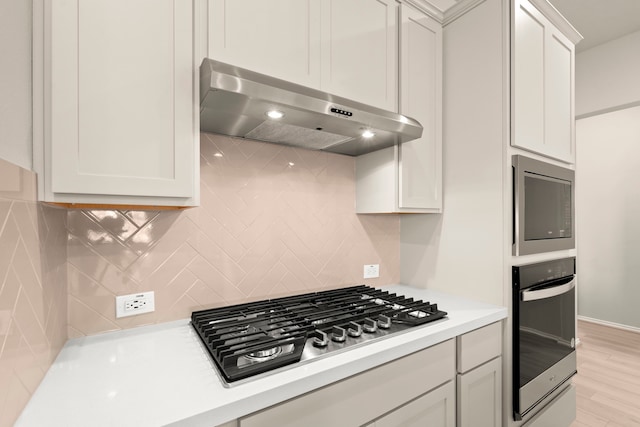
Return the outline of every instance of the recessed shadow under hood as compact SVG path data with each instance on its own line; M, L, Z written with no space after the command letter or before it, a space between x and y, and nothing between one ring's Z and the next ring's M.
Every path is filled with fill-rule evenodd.
M206 58L200 67L201 131L240 137L354 156L374 151L404 142L419 138L423 129L416 120L404 116L265 75ZM280 119L270 119L266 112L274 110L284 114ZM374 135L367 138L363 136L363 131L370 131Z

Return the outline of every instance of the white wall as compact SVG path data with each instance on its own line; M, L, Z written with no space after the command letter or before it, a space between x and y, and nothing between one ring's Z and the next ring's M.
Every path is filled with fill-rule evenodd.
M639 272L640 251L640 166L640 107L634 107L579 120L576 124L578 146L577 153L577 181L576 203L579 214L577 228L579 258L578 263L579 290L578 295L578 315L633 327L640 328L640 314L637 303L640 299Z
M504 240L503 164L504 142L502 13L501 0L491 0L483 3L444 28L443 145L443 214L405 215L401 216L401 282L419 287L443 291L494 304L503 305Z
M577 188L576 193L578 264L578 316L640 328L640 319L636 305L640 295L640 287L635 284L638 259L640 259L640 215L640 191L636 185L640 180L639 160L640 156L640 77L640 31L576 54L576 118Z
M0 0L0 157L26 169L32 169L31 114L31 37L32 4L29 0Z
M631 106L640 104L640 32L636 32L585 51L576 55L576 81L575 85L576 115L577 119L588 116L618 109L622 106Z

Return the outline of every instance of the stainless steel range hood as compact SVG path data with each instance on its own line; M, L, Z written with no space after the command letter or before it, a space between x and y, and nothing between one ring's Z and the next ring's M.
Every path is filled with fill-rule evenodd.
M200 67L201 131L215 133L355 156L374 151L418 138L422 135L422 126L414 119L265 75L206 58ZM271 110L284 115L275 120L266 115Z

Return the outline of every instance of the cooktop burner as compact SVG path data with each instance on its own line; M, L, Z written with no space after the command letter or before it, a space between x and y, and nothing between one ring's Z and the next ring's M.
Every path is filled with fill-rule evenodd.
M298 362L303 362L326 354L373 341L445 317L447 313L438 309L437 305L387 292L364 285L350 287L192 312L191 323L217 366L224 380L229 383Z

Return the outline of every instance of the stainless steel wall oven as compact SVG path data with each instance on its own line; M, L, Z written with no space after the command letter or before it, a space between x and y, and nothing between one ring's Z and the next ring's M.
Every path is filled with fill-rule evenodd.
M575 344L576 331L575 314L575 256L560 259L513 267L513 397L514 419L520 420L553 392L568 384L570 379L577 371Z

